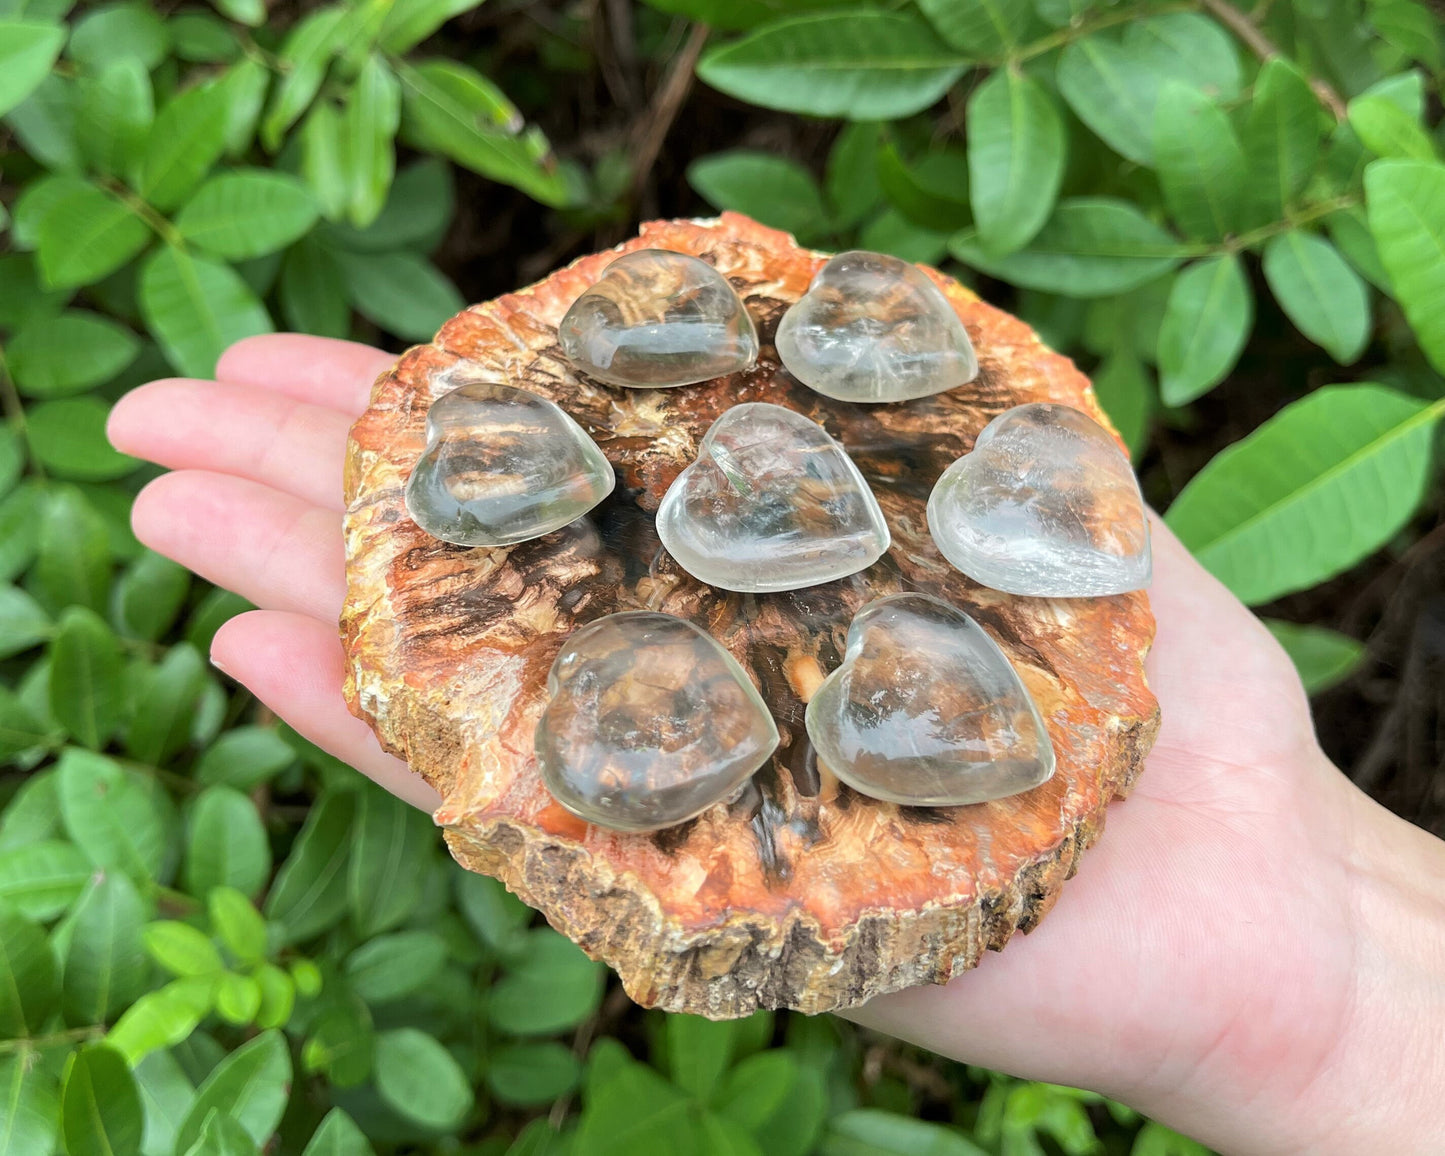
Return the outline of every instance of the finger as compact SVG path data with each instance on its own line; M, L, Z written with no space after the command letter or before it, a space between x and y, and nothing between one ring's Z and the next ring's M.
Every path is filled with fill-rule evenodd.
M429 812L440 806L440 796L405 764L382 750L370 728L347 711L341 692L345 675L343 650L335 628L308 616L274 611L252 611L231 619L218 630L212 645L212 660L223 672L246 687L298 733L356 769L403 800Z
M297 334L267 334L243 339L228 348L219 360L216 373L220 381L272 391L314 405L325 406L354 417L365 411L374 380L396 362L396 356L359 343Z
M238 593L263 609L294 611L332 622L339 616L345 585L340 515L253 481L202 470L182 470L157 478L139 494L132 509L132 526L140 541L220 586Z
M336 410L303 402L277 393L218 382L170 379L150 383L123 396L112 409L107 429L111 441L120 450L173 469L205 469L257 481L324 508L343 510L341 479L349 418Z

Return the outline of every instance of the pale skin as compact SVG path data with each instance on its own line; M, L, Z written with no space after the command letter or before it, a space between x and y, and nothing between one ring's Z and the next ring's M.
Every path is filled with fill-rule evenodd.
M1110 808L1108 829L1041 927L947 986L914 989L874 1000L851 1018L951 1057L1032 1078L1098 1089L1227 1153L1438 1153L1445 1144L1445 844L1376 805L1330 764L1315 742L1307 701L1290 661L1256 620L1156 522L1151 599L1159 629L1146 669L1164 714L1161 732L1131 798ZM344 590L340 479L347 431L392 356L359 344L276 334L242 341L221 357L216 381L162 380L135 390L116 404L109 431L119 449L170 468L134 504L134 528L141 541L261 607L230 621L215 637L212 660L302 734L419 808L434 808L439 798L348 712L342 698L343 656L336 625Z

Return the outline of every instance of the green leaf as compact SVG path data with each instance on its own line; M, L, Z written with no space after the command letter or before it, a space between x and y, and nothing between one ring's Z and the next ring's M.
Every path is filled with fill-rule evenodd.
M213 887L231 887L246 895L257 895L269 877L271 868L271 852L265 828L253 802L245 795L228 787L216 786L204 790L196 801L190 815L188 847L185 863L186 888L192 895L205 896Z
M217 978L215 1011L224 1022L239 1026L250 1025L262 1007L262 992L259 984L254 977L224 971Z
M156 252L141 270L140 303L146 322L170 361L184 375L209 378L221 353L240 338L273 331L270 317L245 282L228 267L168 246Z
M56 775L52 768L29 774L0 814L0 849L8 849L37 843L62 836ZM7 688L0 688L0 703L10 703L25 709L25 704Z
M111 576L111 550L103 520L77 488L66 486L42 495L35 491L36 496L43 499L38 538L38 555L32 575L52 608L75 604L95 610L105 606ZM26 491L17 491L16 498Z
M820 1150L822 1156L960 1156L985 1156L985 1152L958 1132L941 1125L873 1108L863 1108L847 1111L831 1119Z
M581 1077L581 1065L568 1047L555 1041L507 1044L497 1048L488 1057L487 1082L492 1092L501 1103L522 1106L538 1106L550 1103L575 1089Z
M128 173L141 156L154 119L154 99L150 76L143 63L134 57L123 57L110 63L97 75L84 74L77 79L79 106L76 124L77 142L90 164L102 173L116 175Z
M224 965L218 950L206 934L189 924L173 920L150 923L143 930L143 943L148 954L165 970L178 977L210 975L223 969Z
M301 173L315 197L321 213L329 220L340 220L346 213L351 191L348 173L348 160L341 116L330 99L322 99L312 106L303 123L300 135L302 152Z
M25 591L12 586L0 586L0 658L7 658L30 649L51 636L52 626L50 617L39 603Z
M136 191L149 203L162 210L173 209L184 201L223 153L228 111L227 91L219 84L212 83L187 90L172 98L159 112L137 171Z
M1018 46L1030 23L1030 13L1028 5L1002 0L919 0L919 7L945 42L969 58L979 60L997 57Z
M109 414L109 406L96 397L84 396L44 401L29 410L26 430L33 456L51 472L63 478L87 481L108 481L131 474L139 464L137 460L114 449L108 440L105 429Z
M258 1148L239 1123L218 1108L212 1108L202 1125L199 1136L184 1156L257 1156Z
M1365 648L1360 642L1334 630L1314 625L1299 624L1273 619L1264 619L1264 623L1290 656L1298 671L1307 693L1314 694L1329 688L1348 676L1363 656Z
M395 171L394 141L400 124L401 90L395 75L380 55L370 55L366 60L349 95L344 123L350 187L348 200L350 221L357 228L365 227L374 221L385 204Z
M404 128L412 143L423 149L443 154L468 169L517 188L542 204L561 207L572 198L568 183L552 158L546 140L534 132L520 132L521 121L514 107L484 76L461 64L439 60L400 66L398 74L403 86Z
M80 1050L71 1057L65 1072L61 1100L61 1130L67 1152L73 1156L140 1156L143 1122L140 1096L126 1061L117 1051L104 1045L94 1045Z
M143 946L141 931L147 914L144 903L131 880L124 873L108 872L101 875L76 907L73 917L73 931L63 959L62 1006L67 1023L83 1026L107 1021L141 996L148 986L150 968Z
M56 1005L58 988L56 959L41 927L23 916L8 902L0 900L0 1039L12 1039L37 1033Z
M1078 117L1115 152L1139 164L1153 164L1155 112L1161 78L1150 70L1144 62L1112 39L1096 34L1067 45L1058 57L1056 76L1059 91Z
M451 167L441 158L433 157L411 163L399 173L392 186L380 216L363 230L343 224L327 227L323 232L328 245L363 252L381 252L402 249L430 252L445 234L454 216L455 202Z
M293 331L344 339L350 332L352 313L345 282L339 267L330 252L311 238L305 238L287 251L281 274L279 293L282 317Z
M1238 256L1226 253L1190 264L1174 281L1159 332L1158 355L1161 397L1167 406L1184 405L1208 392L1227 376L1239 358L1252 328L1254 311L1252 291Z
M1122 43L1126 52L1160 78L1173 77L1188 83L1208 95L1224 101L1234 101L1241 92L1241 67L1234 39L1214 20L1198 12L1164 12L1129 21L1125 26Z
M1379 252L1367 222L1364 209L1357 205L1334 212L1324 219L1331 241L1356 271L1383 293L1393 298L1394 292L1387 273L1380 259Z
M708 1103L732 1060L737 1036L737 1021L712 1021L700 1016L672 1014L665 1019L668 1066L673 1083L703 1103Z
M167 1051L158 1051L150 1054L133 1068L141 1096L145 1119L145 1133L142 1146L143 1156L171 1156L174 1148L175 1134L194 1097L194 1086L172 1054Z
M814 1066L802 1067L795 1051L769 1050L748 1057L727 1073L714 1101L719 1115L751 1132L765 1156L806 1156L814 1151L828 1109L827 1095L820 1072Z
M888 139L878 150L876 172L877 180L889 203L915 226L947 234L969 223L971 216L968 200L968 162L966 154L957 149L942 149L925 153L911 163L905 160L894 141Z
M168 23L174 51L179 58L188 62L205 63L225 63L234 60L241 50L232 29L211 14L196 10L189 10L171 16Z
M0 898L8 902L25 918L43 921L52 919L66 911L81 894L90 878L91 868L88 858L73 845L65 842L46 840L0 851Z
M190 572L178 564L152 551L146 550L130 564L116 585L112 617L121 633L127 637L156 642L173 625L183 606L190 589Z
M196 780L203 784L228 786L240 791L249 791L271 779L295 761L295 753L273 727L243 726L227 731L201 755L196 767Z
M465 306L464 300L449 280L424 258L410 253L359 254L338 251L333 253L347 287L351 302L357 311L386 331L406 340L429 341L446 321Z
M466 922L480 940L501 956L513 959L526 949L528 940L524 930L533 917L533 910L511 894L499 880L475 873L463 871L454 873L457 906Z
M38 260L43 278L51 287L71 287L95 282L127 263L146 246L151 234L146 224L128 205L110 193L83 182L74 182L66 186L46 210L37 227Z
M831 215L837 227L846 228L856 225L878 206L882 195L876 171L876 157L879 132L878 125L866 122L857 122L843 125L833 143L828 156L825 174L825 192L833 210Z
M157 666L144 668L137 682L132 720L125 736L125 749L135 759L151 765L164 765L187 745L198 706L209 677L206 662L190 644L180 643L170 649Z
M1312 341L1326 349L1336 361L1347 366L1359 358L1369 338L1371 321L1368 291L1364 283L1328 241L1308 232L1293 230L1270 239L1265 248L1262 262L1265 278L1282 309L1299 330Z
M1366 148L1381 157L1408 158L1425 161L1437 159L1435 149L1429 137L1419 122L1388 97L1365 95L1352 100L1348 107L1349 124Z
M310 230L319 216L316 203L306 185L287 174L256 169L245 169L221 174L204 184L179 212L174 223L180 236L212 254L232 261L262 256L287 246Z
M35 481L25 481L0 502L0 580L9 581L27 569L36 558L42 525L50 493ZM54 577L50 570L38 567L33 577L38 588L46 589L49 579ZM51 606L64 605L71 599L55 600L47 589L47 597ZM108 570L104 577L108 582ZM100 593L103 598L103 586Z
M62 615L51 646L50 707L56 719L81 743L96 750L102 748L117 728L125 711L127 691L123 658L118 640L102 619L84 607L69 607ZM78 767L86 762L81 759L73 764Z
M261 963L267 951L268 937L265 921L244 893L231 886L218 885L211 888L207 894L207 908L213 930L230 952L241 961L252 964Z
M880 120L907 117L936 103L964 72L966 58L940 41L927 23L904 13L864 9L851 12L797 17L773 23L741 39L708 50L697 65L697 75L708 84L732 96L764 107L817 116L839 116L854 120Z
M1371 0L1368 6L1370 22L1383 39L1409 57L1427 65L1437 73L1445 66L1445 55L1442 55L1438 19L1427 6L1408 0Z
M1000 256L1023 247L1038 233L1054 208L1067 155L1064 125L1054 100L1040 84L1010 67L993 72L974 92L966 110L971 208L980 243L993 255Z
M339 1108L332 1108L325 1116L308 1143L301 1156L374 1156L374 1151L364 1134L347 1113Z
M130 774L114 761L94 753L73 749L64 751L58 766L60 803L67 833L99 869L123 871L140 884L156 877L168 846L166 825L155 796L156 787L139 776Z
M305 112L320 89L331 59L340 46L342 25L346 10L338 7L328 7L311 12L292 28L280 52L278 62L283 70L283 79L277 87L261 127L261 140L267 149L274 152L279 146L286 130Z
M346 993L330 1002L310 1023L308 1037L302 1049L302 1060L307 1073L323 1073L335 1087L351 1087L366 1079L372 1073L375 1035L369 1011L364 1003ZM297 991L305 994L301 976L295 974Z
M379 936L360 945L345 959L344 970L353 991L370 1004L383 1003L401 998L429 984L441 971L447 960L447 942L434 932L414 930Z
M312 807L299 835L267 896L264 910L268 918L283 925L291 942L309 938L334 925L345 913L347 901L347 867L351 845L351 828L358 808L355 792L334 791L322 795Z
M32 1062L30 1055L0 1056L0 1156L33 1156L54 1151L58 1140L59 1103L55 1076L44 1065Z
M694 1102L645 1065L627 1060L597 1088L589 1088L575 1142L577 1151L593 1156L630 1156L639 1152L676 1153L692 1152L699 1149L692 1123Z
M53 397L81 391L113 378L134 360L140 348L140 342L129 330L108 318L87 311L69 310L54 316L34 318L15 334L7 349L9 370L21 392L33 397Z
M7 113L27 97L49 74L66 40L66 30L58 25L22 20L0 19L0 114Z
M1129 448L1132 459L1138 461L1148 443L1149 427L1155 404L1155 390L1147 370L1135 350L1121 346L1113 351L1093 374L1093 387L1098 401Z
M349 861L348 882L349 903L357 930L367 937L393 928L405 920L420 899L424 875L417 867L428 860L437 840L437 831L431 817L380 788L365 782L359 789L359 802Z
M261 1002L255 1017L255 1024L262 1029L284 1027L289 1023L295 1003L296 986L291 976L277 966L267 963L258 967L254 973L254 977L260 990Z
M213 1006L214 992L214 976L179 978L157 990L144 994L123 1013L106 1038L107 1043L116 1048L133 1065L151 1053L176 1044L187 1038Z
M1370 163L1364 176L1369 225L1397 298L1426 356L1435 369L1445 373L1445 164L1405 160L1383 160Z
M1054 213L1027 248L1000 258L989 256L969 229L951 239L948 247L955 257L969 266L1019 286L1084 298L1119 294L1152 280L1179 264L1180 246L1171 236L1141 214L1131 203L1111 198L1073 198L1060 201Z
M92 71L99 71L108 64L119 59L134 58L147 69L155 68L164 58L168 47L168 38L164 21L145 3L112 3L94 8L77 23L69 45L70 57Z
M1246 179L1245 156L1226 113L1201 92L1175 81L1167 81L1160 90L1155 117L1154 159L1165 200L1176 222L1186 234L1208 240L1220 240L1237 226Z
M516 1035L546 1035L576 1026L596 1010L601 998L604 970L569 939L546 927L529 931L514 967L494 984L488 1011L492 1025L501 1031Z
M766 153L748 150L735 150L702 157L688 167L687 178L690 185L714 207L743 213L765 224L803 238L817 236L827 229L828 213L816 182L808 171L796 162Z
M223 1059L200 1086L187 1117L177 1133L175 1154L183 1156L196 1141L210 1112L215 1109L229 1114L258 1146L265 1144L277 1127L288 1100L292 1075L291 1059L284 1035L272 1029L259 1034Z
M64 733L53 734L54 726L43 719L21 699L6 688L0 687L0 759L8 760L31 751L43 752L46 747L57 745L64 739ZM5 832L9 831L7 811ZM8 842L0 837L0 844Z
M1254 226L1278 220L1304 187L1319 157L1323 113L1305 77L1293 63L1278 55L1265 62L1257 76L1247 117L1241 135L1249 178L1245 186L1245 220Z
M375 1082L382 1101L405 1118L436 1130L449 1130L458 1126L471 1110L474 1100L470 1081L447 1049L433 1037L415 1028L405 1027L377 1034L375 1045Z
M1184 488L1165 519L1199 560L1247 604L1258 604L1313 585L1354 564L1388 541L1412 515L1428 483L1432 434L1445 409L1373 384L1326 386L1293 403L1241 441L1222 451Z
M252 145L272 74L260 60L248 57L234 64L218 81L227 110L225 134L224 155L233 159L243 156Z
M250 27L259 27L265 23L266 15L266 8L263 0L212 0L218 11L229 19Z

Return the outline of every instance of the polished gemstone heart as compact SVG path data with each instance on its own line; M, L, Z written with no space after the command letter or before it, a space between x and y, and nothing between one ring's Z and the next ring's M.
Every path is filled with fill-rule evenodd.
M983 428L972 450L947 468L932 492L927 509L928 524L936 545L955 568L984 585L1013 594L1048 597L1104 596L1143 588L1149 584L1152 568L1147 519L1137 479L1114 438L1087 415L1069 406L1034 402L1004 412Z
M506 546L534 538L569 524L601 502L615 487L615 474L608 461L585 431L556 404L522 389L491 383L470 383L445 394L431 405L427 415L427 446L412 471L405 491L406 508L420 527L434 537L463 546Z
M814 390L834 399L855 402L895 402L932 395L973 380L979 369L971 341L959 317L937 286L917 267L890 255L850 250L830 259L813 279L808 292L784 315L776 334L776 348L787 371Z
M621 831L648 831L677 824L732 796L772 756L780 737L765 704L745 672L716 639L688 621L661 613L633 611L608 615L581 628L568 638L548 674L550 701L535 731L535 749L544 785L563 806L585 820Z
M797 589L838 579L870 566L887 550L891 539L882 511L862 475L842 447L817 423L791 410L764 402L733 406L714 422L702 441L697 460L681 473L663 497L657 516L657 533L666 549L689 574L710 585L734 591L765 592Z
M575 367L591 377L610 384L639 388L671 387L704 381L749 368L759 355L755 326L733 287L710 264L692 256L660 250L640 250L615 259L602 277L570 306L558 329L562 351Z
M945 602L928 595L909 593L880 598L862 607L849 628L844 661L820 686L806 708L806 728L821 763L854 789L872 797L901 804L943 806L976 803L1012 795L1041 784L1052 776L1056 762L1047 730L1026 688L1000 648L971 617Z

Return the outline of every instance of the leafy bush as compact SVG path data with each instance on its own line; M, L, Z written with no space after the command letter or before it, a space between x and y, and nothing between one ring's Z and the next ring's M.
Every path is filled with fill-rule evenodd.
M212 1156L268 1150L349 1156L376 1150L503 1152L974 1153L1198 1152L1195 1146L1099 1097L950 1066L827 1020L765 1014L731 1025L627 1011L600 970L491 881L459 871L443 854L430 823L285 729L204 663L211 636L243 603L140 547L127 528L130 498L153 473L108 447L102 431L109 404L133 384L172 372L206 377L227 343L274 326L381 341L424 340L464 298L429 258L453 226L458 179L496 199L528 196L561 257L613 236L632 211L634 151L568 140L564 160L475 62L493 62L535 116L597 64L586 13L519 2L475 37L465 29L478 0L357 0L270 17L259 0L157 10L142 0L70 8L69 0L0 0L0 113L4 113L0 365L0 757L6 764L0 843L0 1153ZM831 248L857 245L948 266L1084 363L1174 529L1244 600L1260 605L1315 584L1402 540L1429 486L1431 438L1445 405L1445 181L1437 98L1442 52L1438 18L1412 0L1264 0L1251 12L1219 0L1165 2L922 0L880 8L839 0L658 0L632 10L634 47L659 73L708 41L692 100L738 128L725 149L700 155L674 131L695 194ZM1348 671L1359 644L1309 623L1273 623L1314 687ZM1239 440L1178 477L1157 448L1222 428ZM1262 383L1259 397L1219 401L1231 373Z

